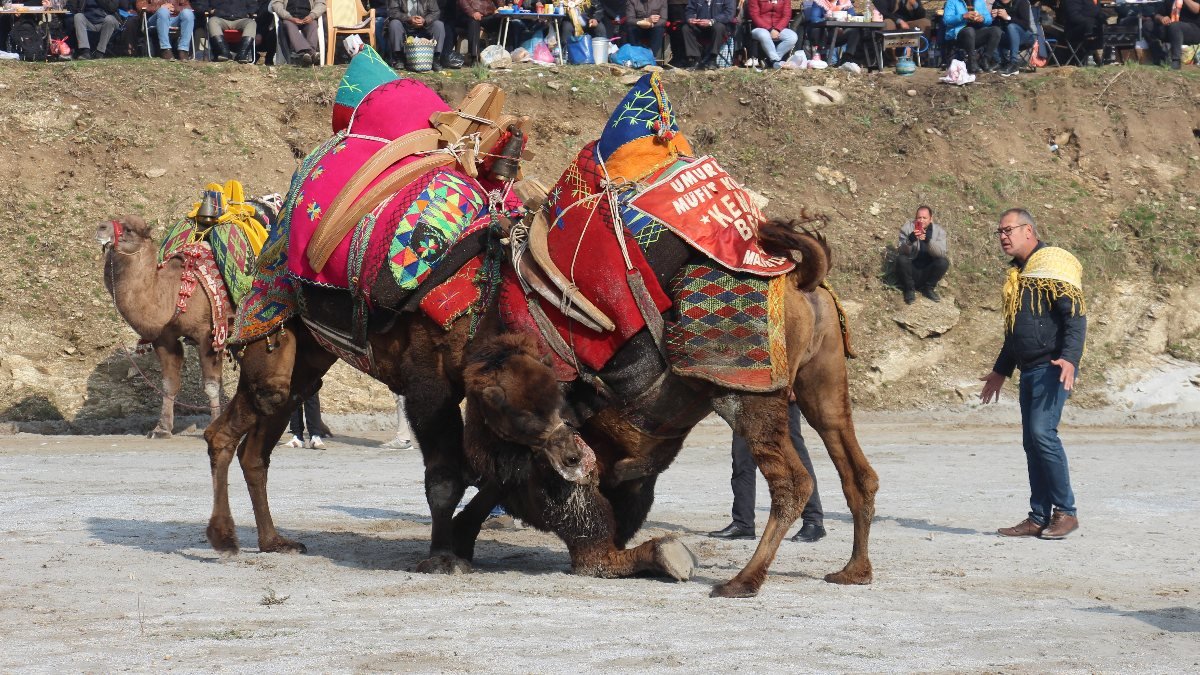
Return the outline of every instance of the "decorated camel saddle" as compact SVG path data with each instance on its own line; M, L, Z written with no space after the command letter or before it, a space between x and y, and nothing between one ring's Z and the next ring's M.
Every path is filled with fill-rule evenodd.
M501 313L509 327L540 335L543 348L554 354L558 378L565 381L596 372L635 334L647 327L675 372L707 379L743 391L772 391L786 384L782 290L783 276L795 267L791 259L769 256L758 243L758 228L764 218L746 190L711 157L696 157L678 125L657 73L643 77L615 109L598 140L584 147L546 196L545 205L532 219L527 238L514 231L514 271L507 273L501 292ZM547 255L588 302L572 306L557 301L522 272L527 260ZM596 315L609 318L608 325L595 319Z
M181 260L184 267L175 311L184 313L197 287L202 287L209 300L213 324L213 349L218 351L224 350L228 335L228 322L233 310L251 289L255 259L266 240L268 231L277 216L281 201L278 194L246 199L241 182L231 179L223 184L211 183L204 188L200 201L194 203L190 212L169 230L159 249L159 267L174 259Z
M528 134L529 120L503 114L504 92L490 84L476 85L457 108L451 108L437 93L419 81L399 78L373 49L367 48L355 56L340 84L333 113L333 135L308 155L294 175L279 220L265 247L249 299L237 315L234 342L245 343L271 333L289 317L299 313L324 347L370 373L367 335L373 310L410 309L416 295L440 284L481 252L484 236L500 215L514 215L522 205L512 190Z

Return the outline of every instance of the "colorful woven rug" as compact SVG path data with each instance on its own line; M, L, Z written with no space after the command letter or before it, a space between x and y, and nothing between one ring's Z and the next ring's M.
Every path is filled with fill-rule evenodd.
M787 276L766 279L748 273L732 272L713 264L686 265L673 280L670 288L680 320L667 324L667 352L673 371L680 375L701 378L736 390L758 392L775 391L787 384L788 368L784 330L784 312L783 291Z

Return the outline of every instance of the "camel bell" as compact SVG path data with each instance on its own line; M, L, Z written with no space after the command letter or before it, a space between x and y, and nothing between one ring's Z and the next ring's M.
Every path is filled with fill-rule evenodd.
M520 158L523 151L524 139L523 134L517 125L511 125L507 128L511 135L504 147L499 157L495 159L491 169L491 177L497 180L508 181L515 179L520 169Z
M220 217L225 213L223 195L220 191L207 190L202 193L202 199L196 217L197 222L204 225L210 225L215 224Z

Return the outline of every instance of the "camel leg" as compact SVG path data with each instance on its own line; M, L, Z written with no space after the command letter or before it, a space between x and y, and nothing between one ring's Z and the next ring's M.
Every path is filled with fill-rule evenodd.
M238 456L250 496L255 517L260 552L306 552L306 547L301 543L281 536L276 530L269 507L267 482L271 454L287 426L293 411L318 388L318 381L336 361L336 357L321 349L302 328L292 332L288 346L294 345L290 379L287 383L280 377L282 364L272 370L275 376L270 380L271 392L260 391L257 397L264 414L248 433L238 449ZM269 356L279 355L280 359L286 359L289 349L278 349ZM260 404L267 400L280 402L269 407Z
M839 341L836 350L823 350L798 372L794 386L798 404L806 420L820 435L838 472L845 497L854 522L852 557L841 571L826 575L825 581L841 584L870 584L873 578L872 567L868 553L868 540L875 508L874 501L878 486L878 478L858 443L854 429L848 390L848 377Z
M200 348L200 365L204 392L209 400L210 412L210 423L220 415L221 407L221 391L223 359L224 352L217 352L209 348Z
M562 517L556 521L552 520L547 524L567 544L571 557L573 571L578 574L606 578L620 578L642 573L671 577L682 582L691 577L697 563L696 557L684 544L672 536L650 539L632 548L618 547L613 539L617 524L612 503L593 487L580 486L571 492L566 504L548 506L545 512ZM587 519L580 519L579 514L588 514Z
M184 352L182 343L176 338L169 338L154 342L153 347L160 363L160 368L162 375L163 400L159 421L148 437L161 439L170 438L173 433L174 403L181 386L182 367Z
M454 545L454 551L457 556L468 561L473 561L474 549L480 529L493 508L501 502L501 489L497 484L487 483L479 487L479 491L463 509L453 519Z
M641 528L653 504L657 475L652 475L643 479L619 484L612 488L601 488L602 493L611 506L615 521L614 540L617 548L623 548L627 543Z
M244 435L259 423L260 417L251 404L249 390L244 373L236 392L222 413L205 430L204 435L208 448L213 485L213 507L206 533L210 545L223 555L236 555L239 549L234 522L229 504L228 487L229 467L240 442Z
M462 399L461 392L452 391L450 382L442 380L422 382L420 395L405 395L407 417L421 448L425 467L425 489L432 520L430 555L416 566L417 572L450 574L469 572L469 562L456 554L453 518L455 509L465 491L464 471L466 462L463 450L463 424L458 402Z
M711 593L712 597L751 597L757 594L765 580L767 571L787 531L799 516L813 488L813 480L804 467L790 441L786 395L780 392L769 394L730 394L714 401L714 408L731 424L736 432L747 440L751 453L768 484L771 500L770 515L758 545L750 561L733 579L715 587Z

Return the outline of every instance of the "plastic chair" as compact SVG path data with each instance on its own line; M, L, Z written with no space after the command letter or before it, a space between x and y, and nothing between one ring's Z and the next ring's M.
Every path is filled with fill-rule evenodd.
M285 45L286 39L285 31L281 30L281 20L277 13L272 12L272 16L276 35L276 53L275 64L292 63L290 53L290 45ZM318 43L316 53L319 65L323 66L327 63L325 59L326 43L325 15L317 18L317 39Z
M333 64L337 46L338 35L360 34L378 52L375 35L375 9L366 10L358 0L328 0L325 20L326 28L325 46L326 54L323 64Z
M157 37L157 28L156 24L151 24L148 20L150 15L145 12L141 12L142 30L145 42L147 57L157 56L161 50L152 46L150 32L152 29ZM178 45L178 37L180 30L179 26L170 26L169 33L176 36L174 41L168 41ZM190 52L193 59L196 59L196 40L193 38L190 42ZM153 44L156 45L158 41L154 39Z

